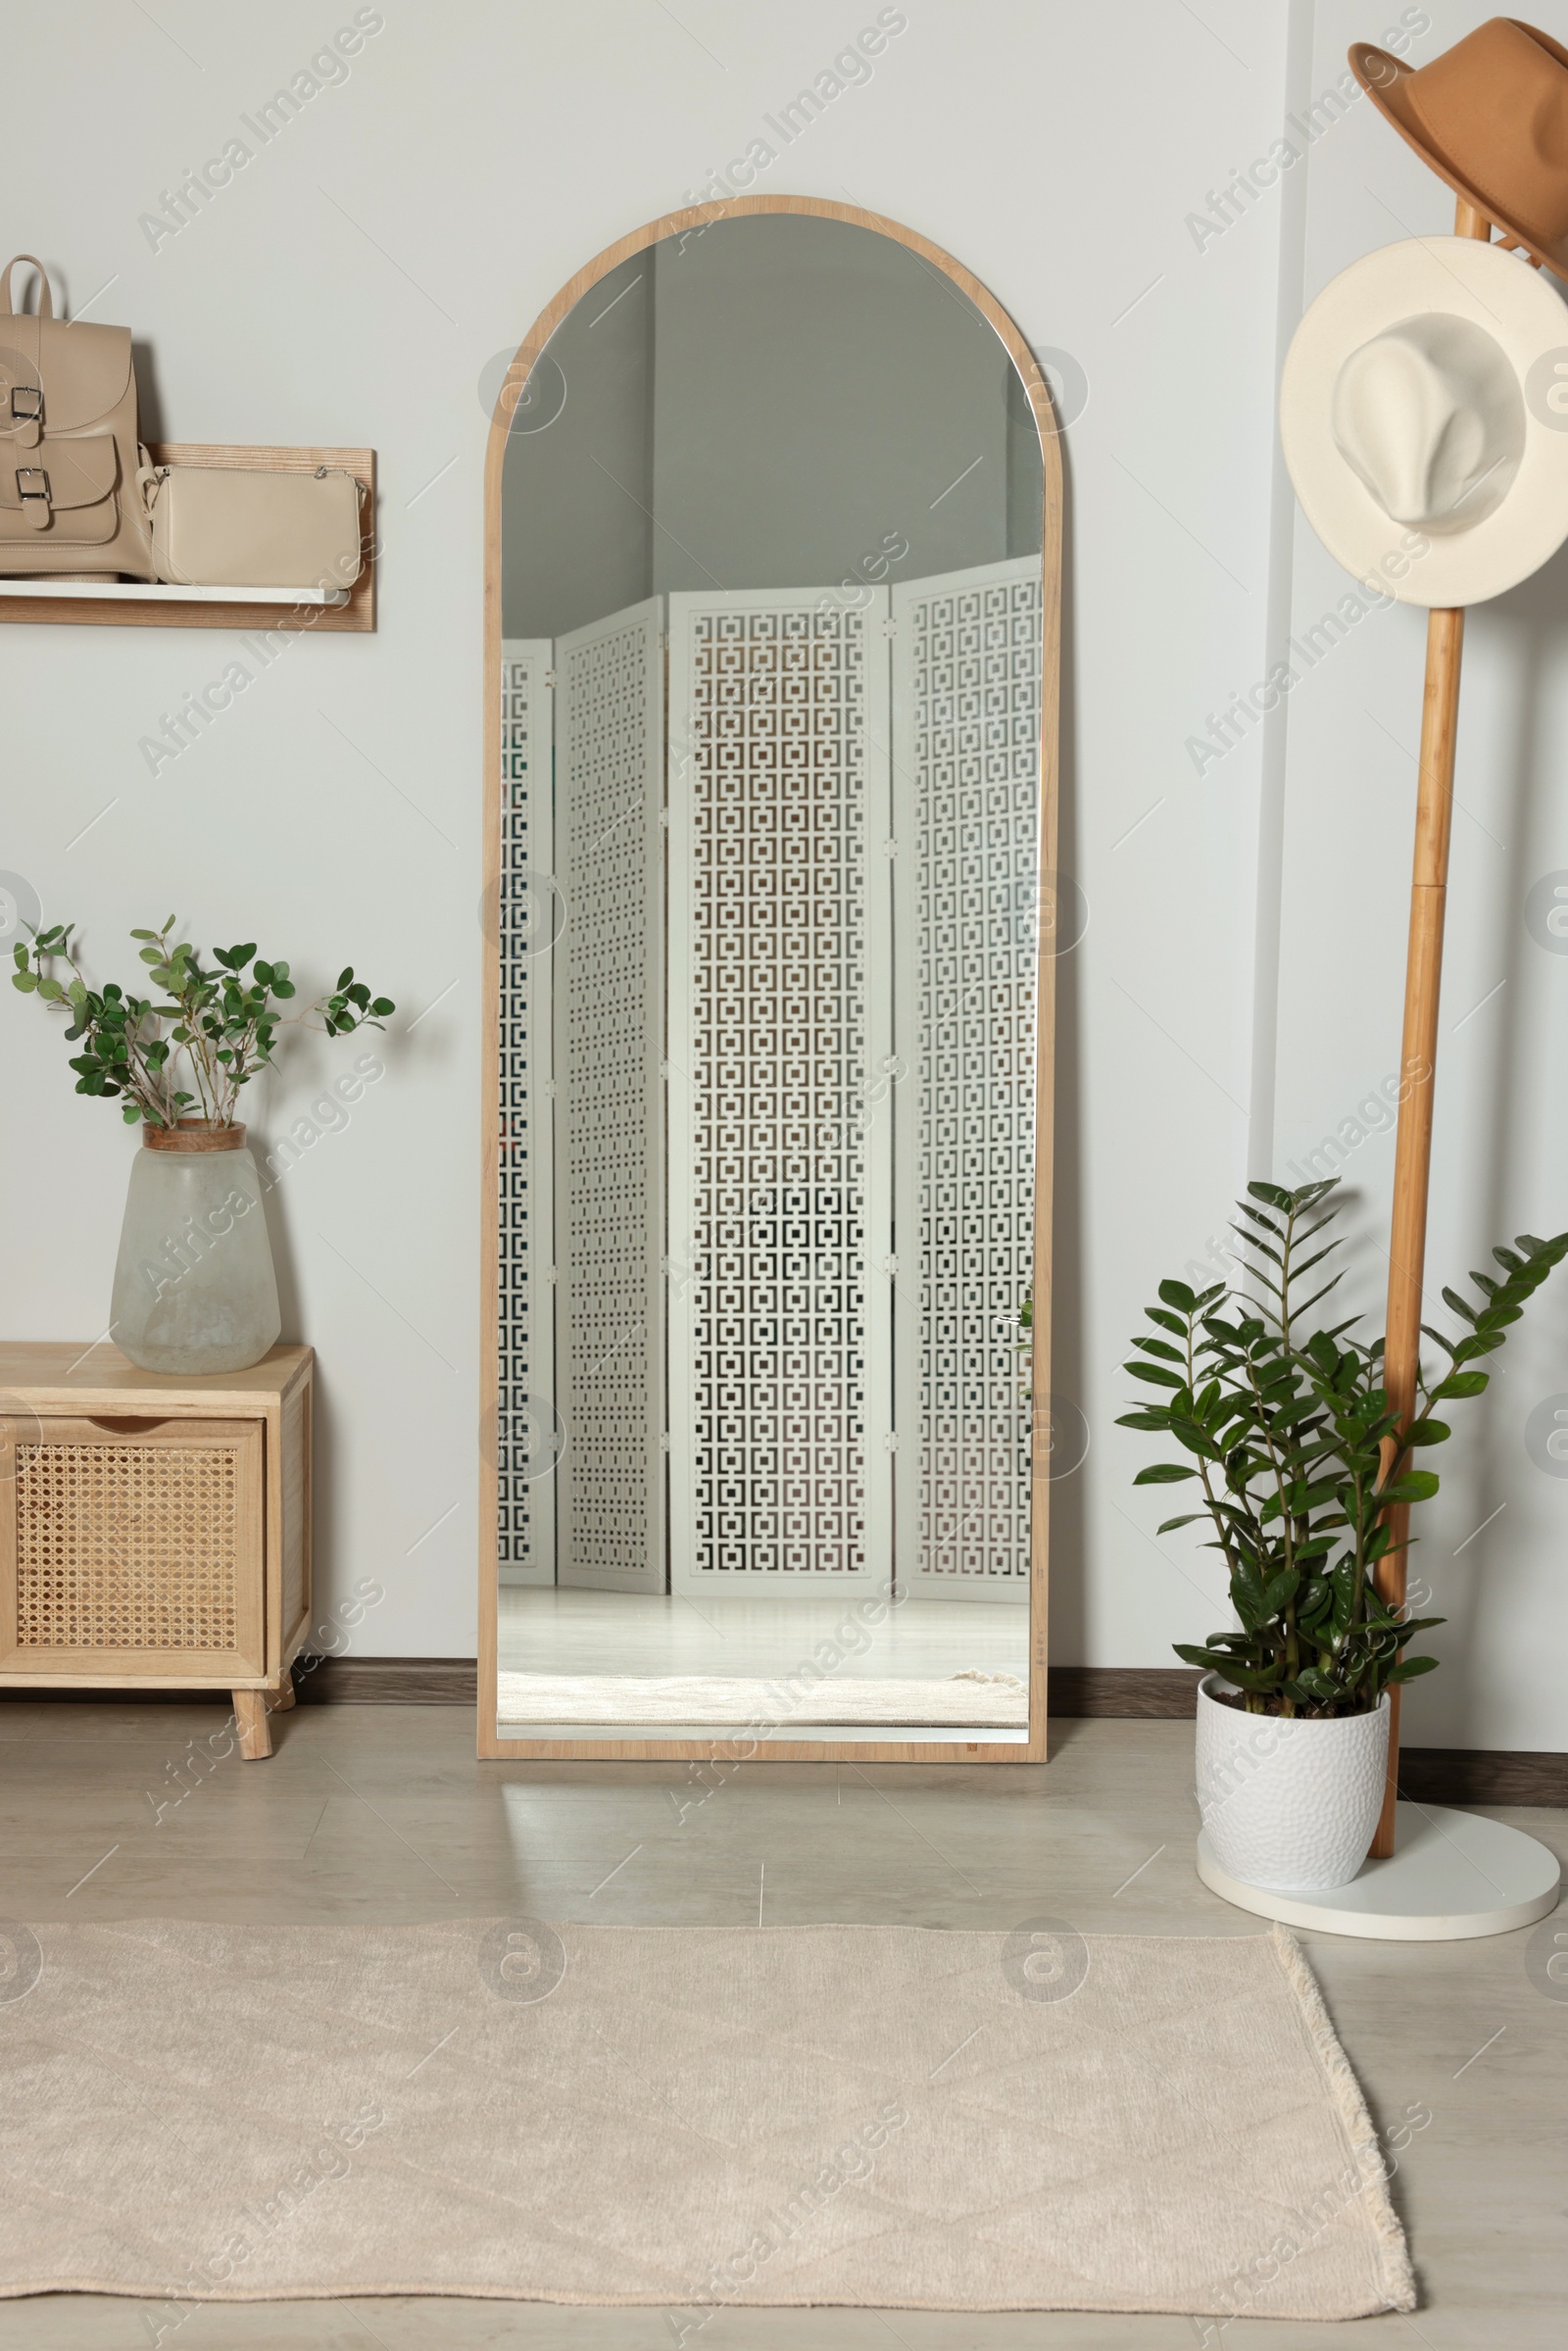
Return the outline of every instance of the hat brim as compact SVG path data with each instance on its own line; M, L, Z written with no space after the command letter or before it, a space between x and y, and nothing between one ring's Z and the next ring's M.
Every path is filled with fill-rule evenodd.
M1543 244L1437 145L1417 116L1405 86L1417 71L1372 43L1358 42L1351 45L1348 54L1351 71L1363 90L1413 150L1457 194L1556 275L1568 280L1568 239ZM1568 55L1532 29L1532 35L1568 65Z
M1403 241L1365 256L1330 282L1308 309L1293 339L1280 381L1280 432L1287 466L1302 510L1328 551L1356 577L1394 600L1428 609L1464 607L1499 596L1538 570L1568 538L1568 419L1526 380L1540 362L1568 384L1568 318L1552 286L1499 247L1452 237ZM1525 444L1516 474L1496 509L1467 528L1448 532L1399 523L1386 512L1337 447L1331 421L1334 389L1342 367L1355 350L1404 319L1431 314L1459 316L1501 346L1525 392Z

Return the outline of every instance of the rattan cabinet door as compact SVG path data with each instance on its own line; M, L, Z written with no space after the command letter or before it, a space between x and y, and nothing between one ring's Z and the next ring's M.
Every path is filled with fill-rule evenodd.
M79 1676L184 1676L211 1683L265 1674L264 1553L264 1423L257 1421L39 1419L30 1415L0 1420L0 1672Z

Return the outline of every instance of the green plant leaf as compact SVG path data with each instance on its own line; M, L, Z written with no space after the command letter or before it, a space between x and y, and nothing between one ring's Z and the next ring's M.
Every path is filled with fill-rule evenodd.
M1185 1365L1185 1354L1165 1342L1140 1335L1135 1337L1131 1343L1135 1347L1160 1359L1180 1365Z
M1390 1684L1402 1684L1436 1669L1440 1661L1430 1656L1420 1656L1412 1658L1405 1658L1395 1664L1386 1677Z
M1157 1295L1162 1302L1190 1314L1194 1311L1196 1304L1196 1295L1189 1286L1179 1281L1165 1280L1158 1284Z
M1296 1571L1287 1569L1274 1576L1265 1587L1261 1595L1261 1608L1264 1616L1270 1618L1279 1615L1295 1597L1300 1583L1300 1577Z
M1414 1502L1431 1498L1440 1489L1439 1473L1427 1471L1415 1471L1407 1473L1381 1490L1380 1499L1385 1503Z
M1454 1398L1474 1396L1484 1392L1489 1384L1490 1375L1477 1371L1448 1373L1431 1392L1429 1401L1434 1402Z
M1189 1466L1172 1464L1155 1464L1147 1467L1137 1473L1133 1481L1135 1487L1169 1484L1194 1479L1199 1473Z

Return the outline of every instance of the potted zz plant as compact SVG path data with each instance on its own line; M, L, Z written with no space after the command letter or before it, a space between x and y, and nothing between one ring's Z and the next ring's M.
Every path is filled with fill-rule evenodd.
M1382 1338L1368 1344L1352 1336L1357 1319L1310 1329L1306 1320L1341 1278L1316 1279L1340 1241L1322 1238L1337 1211L1333 1179L1293 1190L1252 1182L1236 1227L1243 1287L1162 1282L1148 1317L1160 1335L1135 1338L1131 1374L1158 1393L1118 1424L1171 1438L1184 1456L1140 1470L1136 1485L1199 1484L1204 1507L1163 1521L1160 1535L1206 1518L1227 1569L1236 1624L1175 1653L1204 1671L1198 1701L1198 1796L1210 1852L1228 1876L1265 1889L1322 1889L1348 1883L1361 1867L1382 1805L1389 1737L1388 1689L1435 1669L1435 1657L1403 1654L1409 1641L1444 1619L1406 1615L1380 1597L1374 1574L1398 1538L1389 1514L1434 1495L1439 1477L1413 1460L1450 1436L1441 1410L1487 1389L1479 1359L1498 1348L1530 1297L1568 1251L1568 1234L1494 1249L1502 1277L1473 1273L1479 1306L1446 1288L1442 1297L1463 1327L1457 1341L1423 1325L1442 1356L1431 1381L1422 1366L1413 1415L1402 1429L1384 1393Z
M15 946L14 987L69 1013L77 1093L120 1100L123 1121L140 1127L143 1147L133 1164L113 1290L111 1334L125 1356L144 1369L176 1374L231 1373L260 1361L279 1336L280 1314L258 1172L236 1113L240 1090L273 1062L278 1027L287 1020L338 1036L380 1025L396 1007L342 971L336 988L291 1015L280 1008L297 994L286 962L258 960L255 943L213 950L211 969L188 943L172 944L173 916L159 930L133 929L156 1000L111 984L90 988L77 963L69 924L34 930L31 949Z

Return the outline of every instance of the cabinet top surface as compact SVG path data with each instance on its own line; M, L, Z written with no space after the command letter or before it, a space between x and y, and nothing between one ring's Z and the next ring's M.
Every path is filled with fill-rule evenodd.
M281 1398L297 1382L313 1361L313 1349L299 1345L276 1345L260 1363L241 1371L211 1375L176 1375L148 1372L134 1365L108 1342L27 1342L0 1341L0 1412L24 1399L37 1403L46 1397L78 1406L98 1396L154 1398L166 1410L183 1402L212 1412L226 1403L254 1411Z

